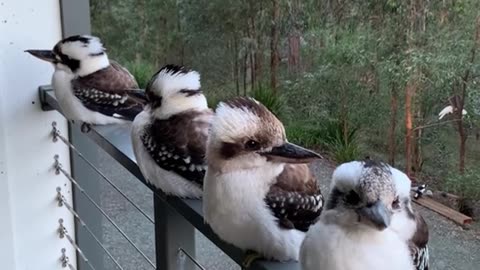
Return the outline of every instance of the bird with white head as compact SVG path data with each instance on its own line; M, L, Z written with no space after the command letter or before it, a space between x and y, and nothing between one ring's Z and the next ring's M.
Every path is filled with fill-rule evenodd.
M370 270L374 269L413 270L423 270L428 269L428 227L421 216L413 212L410 196L410 180L404 173L384 163L368 160L366 161L354 161L340 165L333 173L331 188L326 207L319 220L308 232L301 249L300 259L303 270Z
M147 103L144 109L135 119L132 126L132 140L134 151L139 167L147 182L152 184L167 194L181 197L198 198L202 197L202 186L206 168L205 155L209 124L213 113L208 107L206 99L202 92L200 82L200 75L195 70L189 70L182 66L166 65L159 70L152 78L146 87Z
M317 154L287 141L283 124L263 105L251 98L236 98L219 104L212 122L208 141L207 152L208 167L204 182L204 218L218 236L227 242L247 251L253 251L264 257L281 261L298 260L300 245L308 228L319 216L323 206L323 197L315 179L306 164L321 157Z
M123 123L130 121L142 110L145 99L144 92L138 89L138 85L134 77L123 67L114 61L110 61L99 38L87 35L76 35L64 39L58 42L52 50L27 50L27 52L40 59L52 63L55 69L52 78L52 83L56 97L65 116L70 120L76 120L84 122L83 128L89 131L89 124L102 125L108 124Z

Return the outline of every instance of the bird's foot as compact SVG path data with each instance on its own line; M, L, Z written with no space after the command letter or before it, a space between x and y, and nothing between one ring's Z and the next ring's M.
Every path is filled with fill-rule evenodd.
M83 123L81 126L81 132L83 133L87 133L91 131L91 125L87 123Z
M245 257L242 263L242 269L249 269L249 268L254 261L258 259L262 259L263 257L263 256L254 251L247 251L245 255Z

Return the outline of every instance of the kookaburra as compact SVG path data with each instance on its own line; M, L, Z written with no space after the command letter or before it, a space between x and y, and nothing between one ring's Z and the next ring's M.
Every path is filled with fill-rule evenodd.
M142 110L145 99L143 91L138 89L138 85L135 79L124 67L109 59L99 38L86 35L76 35L64 39L58 42L52 50L26 50L32 55L53 64L55 70L52 77L52 85L57 99L64 115L70 120L83 122L82 129L89 130L89 124L100 125L130 122Z
M202 186L206 168L205 154L209 125L213 112L208 108L207 101L201 90L199 73L180 66L168 65L159 70L152 78L148 84L146 91L148 101L143 111L134 120L132 130L132 139L134 151L139 168L147 181L167 194L181 197L198 198L202 196Z
M323 197L315 179L306 164L321 157L314 152L291 143L287 141L283 124L263 105L251 98L236 98L219 104L212 121L207 148L207 157L208 167L204 182L204 197L203 201L204 219L221 239L246 251L252 251L265 258L283 261L298 260L299 248L310 225L316 221L323 207Z
M410 196L410 179L402 172L386 164L370 160L365 161L354 161L340 165L334 172L329 197L319 221L311 227L302 245L300 259L303 270L382 270L386 269L397 270L421 270L428 269L428 228L422 217L413 211Z

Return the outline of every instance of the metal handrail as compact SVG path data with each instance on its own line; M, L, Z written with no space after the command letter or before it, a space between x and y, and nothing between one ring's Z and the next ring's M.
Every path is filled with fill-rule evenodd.
M153 191L154 197L158 198L186 220L239 265L242 265L246 258L245 252L221 240L203 220L202 200L183 199L176 197L168 196L150 184L146 182L137 165L131 144L130 133L130 126L126 125L108 125L104 126L92 126L91 131L84 134L93 141L131 173L148 188ZM300 269L299 263L293 262L276 262L264 260L257 260L252 262L248 269L257 270L296 270ZM40 92L41 101L47 106L61 112L60 108L50 87L41 87ZM80 130L80 124L76 122L73 127Z

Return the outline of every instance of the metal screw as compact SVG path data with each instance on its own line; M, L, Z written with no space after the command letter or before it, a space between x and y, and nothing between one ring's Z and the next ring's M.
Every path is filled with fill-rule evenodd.
M63 225L63 219L59 219L59 227L57 231L58 231L59 235L60 238L64 238L67 232L66 228Z
M63 200L64 202L63 195L61 193L61 188L59 187L56 188L57 194L56 198L58 202L58 206L61 207L63 206Z
M57 124L54 120L52 123L52 133L51 131L52 136L52 140L53 142L57 142L58 140L57 135L61 134L60 133L60 131L56 128Z
M69 257L65 254L67 249L63 248L61 250L62 255L60 259L62 264L62 267L65 268L68 266L69 262Z
M59 155L57 154L53 156L55 157L54 158L55 162L54 161L55 174L58 175L60 174L60 169L62 166L60 162L59 161Z

